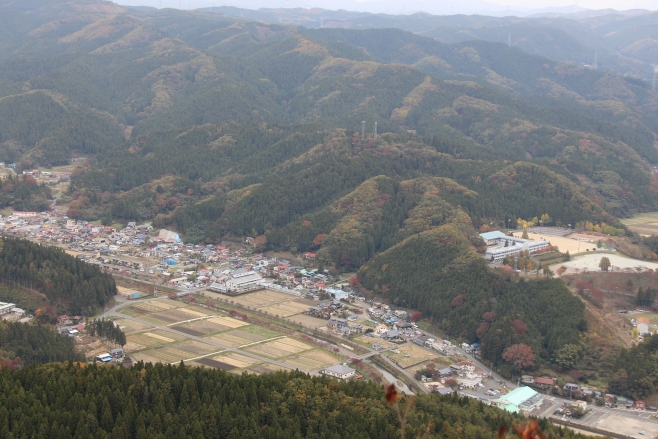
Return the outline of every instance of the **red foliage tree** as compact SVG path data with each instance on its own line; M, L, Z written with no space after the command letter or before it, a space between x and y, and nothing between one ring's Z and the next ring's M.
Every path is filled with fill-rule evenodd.
M38 182L37 181L34 177L30 176L27 176L24 181L30 186L37 186Z
M316 246L321 246L323 243L327 236L327 234L319 234L314 238L313 243Z
M83 215L82 211L79 210L79 209L70 208L67 212L67 216L72 219L81 219Z
M353 286L359 285L361 282L359 278L355 276L353 276L350 280L350 285Z
M267 238L265 235L261 235L257 237L256 237L253 242L257 249L262 251L266 248L267 244Z
M419 311L415 311L411 316L411 320L414 322L418 322L422 317L422 313Z
M523 335L527 333L528 329L527 325L521 320L517 319L515 319L512 323L513 326L518 335Z
M485 322L492 323L496 316L496 313L494 312L485 312L482 317L482 321Z
M503 351L502 358L504 359L513 365L517 370L525 370L534 367L536 359L536 356L530 346L523 344L514 344Z
M463 294L460 294L453 299L452 304L453 307L457 307L460 306L466 302L467 296Z
M483 321L476 331L476 334L479 339L481 339L485 336L488 331L490 327L490 323L485 321Z

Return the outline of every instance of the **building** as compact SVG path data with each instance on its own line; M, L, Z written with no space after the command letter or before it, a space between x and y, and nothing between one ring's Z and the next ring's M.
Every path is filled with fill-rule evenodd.
M114 358L123 358L125 354L124 355L124 350L121 348L114 348L109 351L109 355L113 357Z
M95 360L103 363L107 363L111 362L113 358L110 354L106 353L102 354L101 354L95 357Z
M15 304L11 303L0 302L0 315L8 314L12 312L12 311L16 306Z
M356 370L343 364L331 366L322 371L323 374L340 379L347 379L352 377L356 375Z
M550 246L549 242L543 240L535 241L506 235L499 231L496 231L479 234L486 243L488 247L485 254L489 260L493 257L494 261L498 261L502 260L506 257L526 250L531 254L536 252L541 249Z
M508 411L516 413L518 411L529 410L535 407L541 403L543 396L531 388L529 387L519 387L493 401L494 404Z
M230 273L224 283L212 283L209 288L210 290L228 294L237 294L255 289L259 286L263 279L257 272L251 271L244 268L240 268Z

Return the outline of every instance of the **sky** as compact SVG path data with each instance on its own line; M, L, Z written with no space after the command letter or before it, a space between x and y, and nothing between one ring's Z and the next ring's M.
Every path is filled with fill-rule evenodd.
M305 7L310 3L310 7L319 7L325 9L336 9L340 8L354 11L369 12L400 13L404 9L404 13L416 12L420 10L432 13L445 13L450 12L446 5L450 4L451 0L114 0L120 4L188 9L217 6L233 6L251 9L287 7ZM653 10L658 10L658 0L485 0L452 0L453 10L464 13L461 9L470 10L474 13L483 12L490 9L505 10L529 10L550 7L578 6L589 9L601 9L610 8L620 10L639 8Z

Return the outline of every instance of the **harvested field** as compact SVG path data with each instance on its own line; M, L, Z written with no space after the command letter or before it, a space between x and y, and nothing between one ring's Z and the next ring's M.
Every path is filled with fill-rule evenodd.
M292 366L292 368L297 368L308 371L320 369L336 363L337 359L327 352L319 350L314 350L312 351L289 357L283 360L283 362Z
M193 341L187 341L173 346L176 348L176 349L190 353L192 357L196 356L200 356L208 354L215 352L221 348L208 344L197 341L191 340Z
M213 358L214 360L222 362L228 364L237 368L245 368L260 362L259 360L243 355L236 353L232 352L230 353L221 355Z
M248 343L250 343L269 339L281 335L276 333L271 336L267 336L271 334L262 334L250 332L242 329L237 329L229 332L228 334L242 338L248 340Z
M400 354L388 352L385 355L395 362L404 369L421 363L428 360L438 358L437 354L411 343L404 345L398 346L397 349L400 353Z
M219 295L219 297L226 298L240 304L255 307L259 307L266 306L271 304L290 300L291 296L287 294L268 290L262 290L251 293L249 293L235 297L229 298L229 296L225 296Z
M197 336L201 336L213 333L224 331L231 329L230 327L213 322L216 319L205 319L203 320L199 320L192 322L186 323L182 323L171 327L174 329L182 331L188 333L187 330L191 330L190 334Z
M143 361L146 363L151 363L155 364L156 363L161 362L161 360L157 358L150 355L148 354L152 352L153 351L141 351L143 352L131 353L130 355L132 359L137 362L139 361Z
M229 371L235 369L235 366L208 358L202 358L204 359L195 360L194 364L195 363L201 364L201 365L217 369L220 369Z
M128 352L136 349L149 348L155 346L162 345L166 343L170 343L182 340L185 337L168 332L163 333L158 331L151 331L149 332L136 333L127 335L127 340L128 344L134 344L135 347L131 349L127 347ZM137 347L141 345L141 348Z
M151 356L156 358L160 361L164 363L178 363L192 357L196 357L196 355L191 355L187 352L173 347L163 347L165 348L147 350L146 353Z
M255 345L245 350L253 353L271 358L279 358L298 353L311 349L312 347L296 340L286 337Z
M289 317L298 313L298 311L294 310L287 309L281 308L280 309L278 305L276 306L269 306L261 308L262 311L267 313L271 315L282 317Z
M141 331L145 330L151 327L151 325L145 323L139 322L129 319L120 318L113 321L121 327L124 332L128 334L132 332Z
M220 344L230 347L237 347L245 345L253 342L253 341L228 333L225 333L217 335L206 337L207 339Z
M141 302L137 303L131 307L137 308L149 312L156 312L168 310L172 309L177 308L177 304L170 302L172 301L165 302L161 300L153 300L146 302Z
M244 321L228 317L212 317L209 321L220 325L235 329L243 326L247 326L249 324Z
M181 325L179 326L171 326L174 328L179 331L192 336L196 337L200 337L206 334L204 334L204 333L190 328L185 326L186 325Z
M206 317L209 315L206 313L200 312L190 308L179 308L178 310L192 316L191 318L197 318Z

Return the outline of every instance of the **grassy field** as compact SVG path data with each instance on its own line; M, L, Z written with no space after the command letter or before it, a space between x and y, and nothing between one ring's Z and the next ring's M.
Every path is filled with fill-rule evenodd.
M644 213L636 215L630 218L619 220L631 230L641 235L650 235L658 233L658 212L651 212L649 213Z
M421 347L414 344L409 344L400 346L394 349L400 353L397 353L390 351L384 354L397 363L401 368L407 368L429 360L433 361L437 359L438 355L430 350Z

